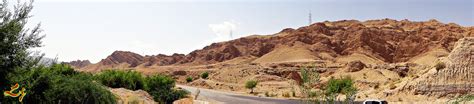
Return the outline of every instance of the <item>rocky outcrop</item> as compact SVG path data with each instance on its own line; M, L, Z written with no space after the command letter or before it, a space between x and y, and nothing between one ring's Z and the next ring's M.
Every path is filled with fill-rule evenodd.
M361 70L366 67L367 67L366 65L359 60L355 60L357 61L352 61L347 64L347 66L346 71L349 72L356 72Z
M165 55L161 54L157 55L151 56L145 56L143 62L144 65L146 66L159 65L157 66L169 65L174 64L182 60L183 60L185 55L183 54L174 54L170 56Z
M86 66L91 64L92 63L88 60L78 60L69 62L66 63L74 67L75 68L82 68Z
M442 60L441 62L446 63L447 67L442 70L438 70L432 75L427 79L419 81L415 89L415 93L420 94L428 94L440 96L445 96L453 94L461 94L474 93L474 37L467 37L459 40L456 44L454 48L449 55L446 60Z
M154 101L153 97L145 91L141 90L138 90L134 91L123 88L109 88L107 89L115 95L116 95L117 99L117 103L120 104L158 104L158 103Z
M450 81L452 81L451 82L455 80L458 82L466 82L474 84L474 37L467 37L469 38L464 38L459 40L456 44L455 47L449 55L448 58L446 70L442 70L437 73L440 73L441 77L444 77L443 80Z
M388 70L396 72L400 77L406 77L408 74L409 70L409 66L407 65L391 65L388 69Z

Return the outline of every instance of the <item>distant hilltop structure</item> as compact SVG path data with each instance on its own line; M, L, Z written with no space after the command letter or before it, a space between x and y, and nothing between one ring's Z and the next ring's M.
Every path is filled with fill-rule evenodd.
M309 10L309 16L308 21L309 19L309 25L308 26L312 24L312 17L311 10Z

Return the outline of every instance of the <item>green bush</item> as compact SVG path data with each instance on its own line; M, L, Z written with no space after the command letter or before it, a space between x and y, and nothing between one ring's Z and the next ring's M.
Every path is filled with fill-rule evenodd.
M54 64L49 67L38 67L30 69L17 69L15 73L17 73L9 75L10 81L20 84L20 87L25 87L27 93L23 100L23 103L86 103L115 103L116 99L114 95L100 84L93 82L92 75L84 73L76 72L69 65L63 64ZM18 102L18 98L12 98L10 97L3 100L2 102Z
M208 78L209 74L208 72L205 72L201 74L201 78L206 79Z
M161 103L165 103L167 104L171 103L176 100L186 97L186 95L189 93L183 90L177 90L172 88L175 86L175 80L170 77L162 75L155 75L146 78L147 87L146 91L151 95L152 95L154 100Z
M57 83L44 93L48 102L55 103L84 103L88 104L97 103L114 103L116 100L113 94L101 85L97 83L92 83L92 80L91 80L89 75L80 74L78 75L72 76L68 78L61 78L57 80L53 80L53 83Z
M253 89L255 88L258 83L258 82L254 80L250 80L245 83L245 87L248 89L251 89L251 92L249 93L253 93Z
M133 71L129 71L111 70L107 70L95 75L95 79L99 82L106 86L108 86L114 88L124 88L132 90L145 89L145 83L143 77L140 73Z
M357 93L357 89L354 85L354 83L350 77L346 77L338 79L336 79L332 77L332 78L329 79L328 83L325 88L326 88L326 92L327 100L332 101L340 94L345 94L346 96L346 100L351 101L353 101L355 98L355 94Z
M186 82L188 82L188 83L193 81L193 78L189 76L189 77L186 78Z
M172 88L175 86L175 80L170 77L162 75L156 75L148 77L143 77L140 73L133 71L108 70L106 70L94 76L95 79L99 82L107 86L114 88L124 88L132 90L136 90L141 89L146 91L152 96L155 101L162 103L171 103L176 100L186 97L186 95L189 93L183 90L176 90Z

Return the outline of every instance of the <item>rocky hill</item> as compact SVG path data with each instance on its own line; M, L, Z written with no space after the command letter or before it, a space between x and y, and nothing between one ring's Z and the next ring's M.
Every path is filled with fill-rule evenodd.
M116 51L98 63L85 65L81 61L69 63L80 71L97 72L105 69L126 70L131 69L147 75L158 74L164 74L172 76L180 84L186 84L192 86L240 93L248 91L242 85L248 80L259 80L259 86L255 89L262 93L266 92L277 97L281 97L299 88L296 83L300 83L302 79L299 73L302 67L307 67L320 74L320 82L313 87L318 90L332 77L351 76L359 90L356 100L375 98L385 99L394 102L440 101L444 102L461 95L472 94L474 90L473 75L474 46L473 48L474 27L465 27L452 23L447 24L432 20L419 22L404 20L381 19L377 20L359 21L355 20L329 21L321 22L295 29L288 28L274 34L266 35L254 35L228 41L215 43L198 50L193 51L188 54L159 55L143 56L129 51ZM209 72L209 78L205 80L197 80L187 83L185 79L189 77L198 79L203 72Z
M427 52L434 48L442 48L449 51L453 49L454 44L459 38L474 36L474 27L463 27L453 23L446 24L433 20L418 22L403 20L399 21L390 19L382 19L380 20L370 20L362 22L355 20L346 20L330 22L328 21L316 23L295 29L290 28L284 29L277 33L269 35L255 35L224 42L214 43L199 50L196 50L186 55L182 54L165 55L143 56L131 52L119 51L113 52L112 54L95 65L101 67L84 67L90 69L101 70L97 68L110 68L114 66L124 66L118 64L129 64L125 67L150 66L183 65L198 65L218 63L240 57L247 57L266 58L288 52L293 52L292 56L305 55L306 61L325 59L320 53L324 53L332 57L336 57L345 56L357 53L386 63L405 62L416 56ZM281 60L284 61L294 61L300 59L298 57L291 60ZM266 59L260 59L259 63ZM274 52L271 51L278 50Z
M98 64L103 65L113 65L117 64L124 63L130 64L130 67L134 67L139 65L140 63L141 65L144 60L144 57L138 54L127 51L116 51L111 54L111 55L106 58L101 60Z

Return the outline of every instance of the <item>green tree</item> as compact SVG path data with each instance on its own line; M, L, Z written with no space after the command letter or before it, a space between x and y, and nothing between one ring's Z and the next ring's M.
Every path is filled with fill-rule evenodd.
M16 69L20 68L24 68L28 69L34 66L38 63L40 58L33 58L28 56L32 53L27 50L29 49L41 46L41 40L44 36L40 36L41 29L39 24L31 30L25 27L27 23L28 18L31 17L29 14L33 8L32 3L18 3L13 10L9 10L7 0L3 0L0 5L0 67L0 90L5 91L11 83L6 77ZM0 96L1 100L5 96Z
M302 103L315 103L319 102L321 95L321 93L322 92L313 90L313 86L320 83L320 77L318 72L316 72L316 69L314 65L313 68L301 67L300 72L301 78L301 82L299 85L301 90L300 91L303 96Z
M258 82L254 80L250 80L245 83L245 87L248 89L251 89L251 92L249 93L253 93L254 90L253 90L256 86L258 83Z
M1 18L0 27L0 77L0 81L3 82L6 80L5 77L7 73L11 72L16 68L26 67L36 65L36 63L31 60L31 57L27 57L31 54L28 51L28 49L42 46L41 45L41 39L44 37L39 35L41 31L38 25L30 31L25 27L27 20L30 16L29 14L33 7L31 3L20 4L16 5L16 7L13 12L8 9L8 2L5 0L0 4L0 20Z
M205 72L201 74L201 78L206 79L208 78L209 74L208 72Z

